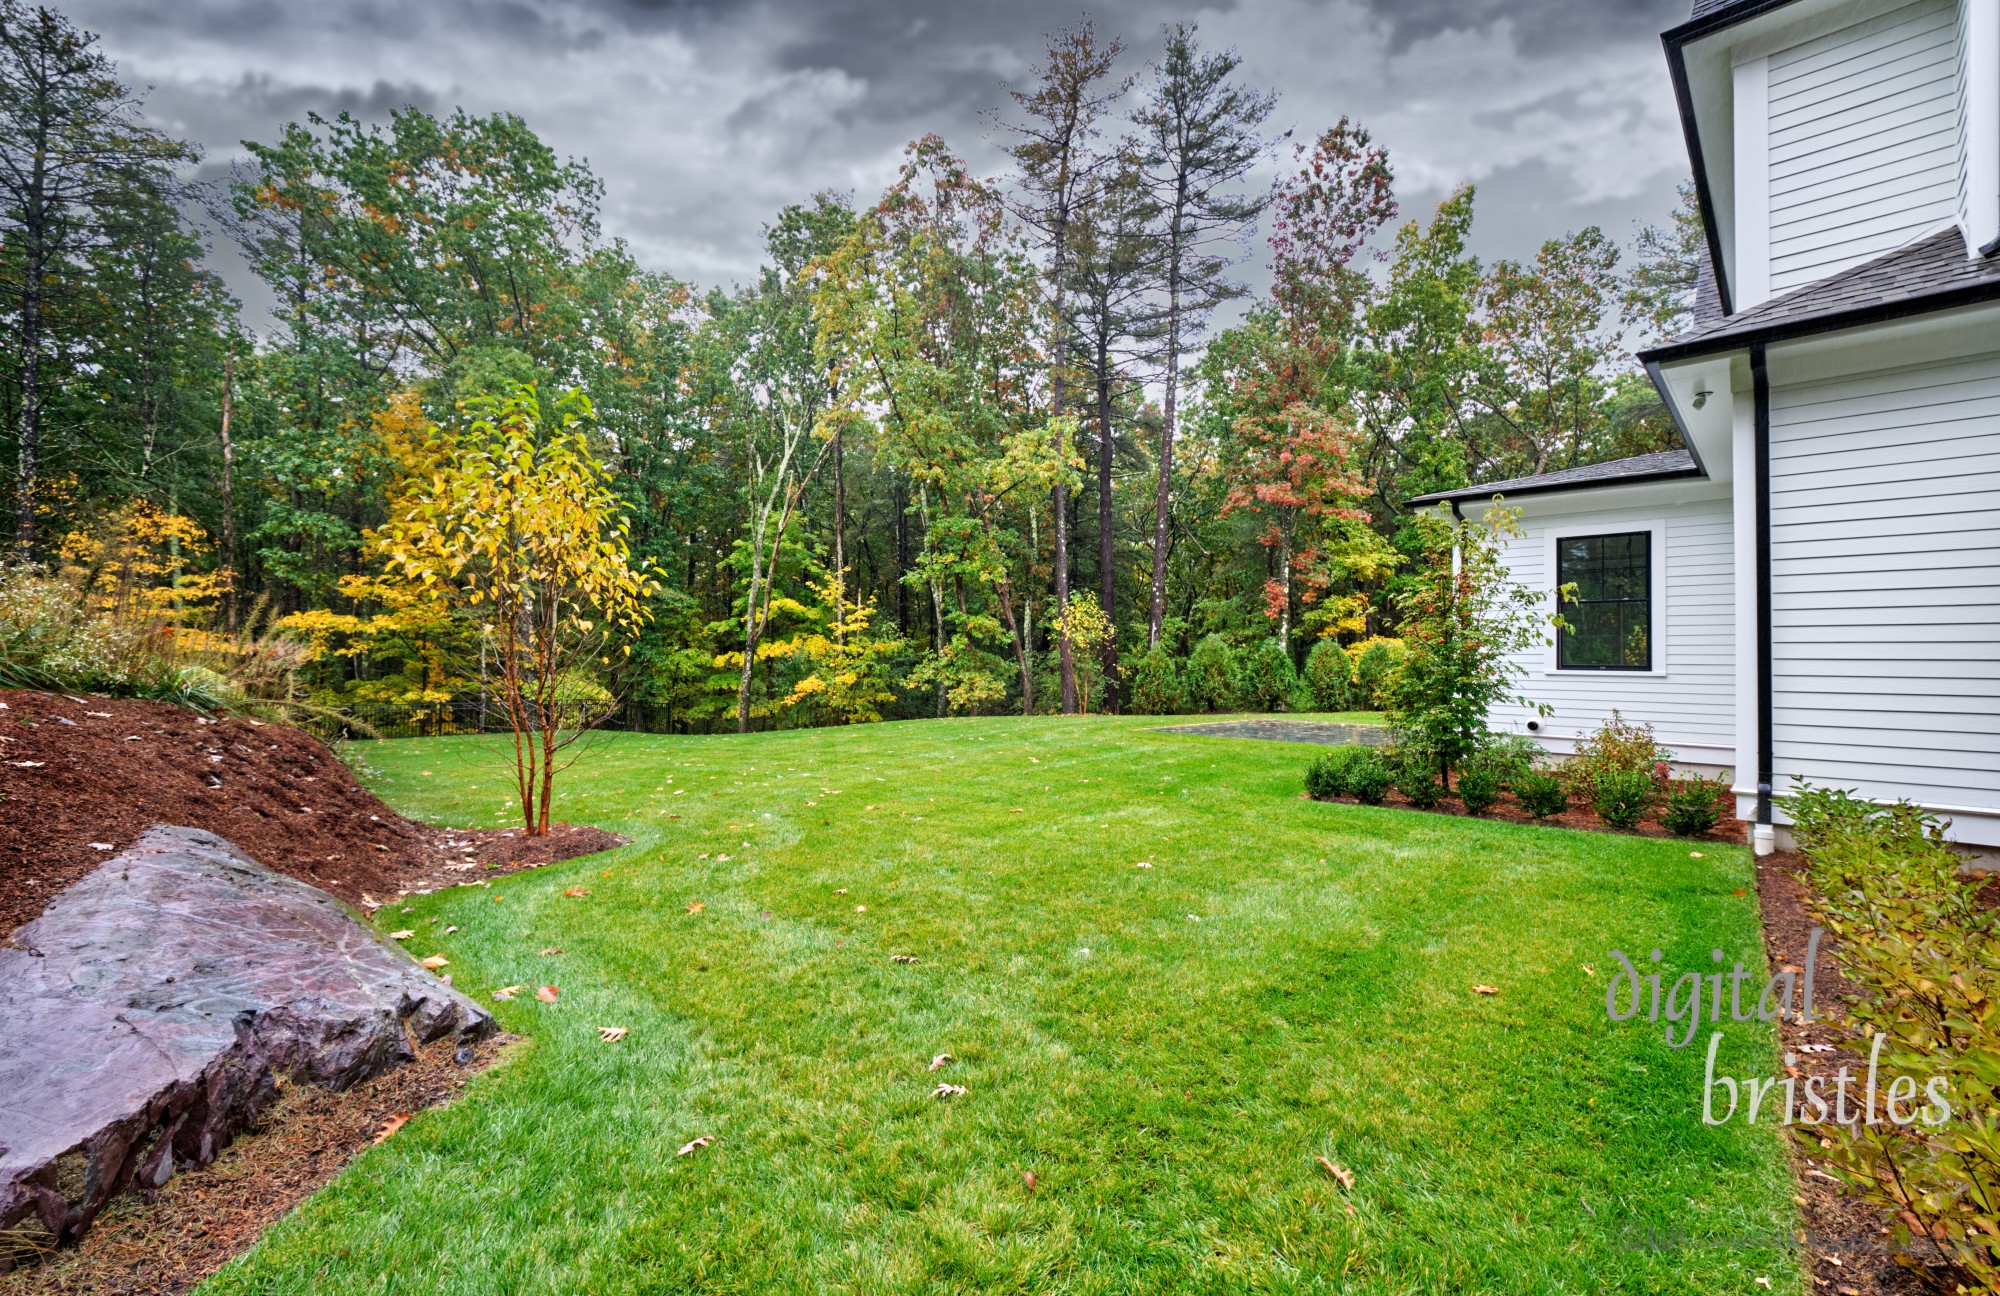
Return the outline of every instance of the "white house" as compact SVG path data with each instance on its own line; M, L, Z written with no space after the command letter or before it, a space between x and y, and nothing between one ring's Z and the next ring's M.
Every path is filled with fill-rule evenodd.
M1554 710L1545 720L1516 707L1495 718L1561 752L1617 710L1646 722L1687 762L1732 769L1738 809L1761 850L1783 842L1784 810L1771 802L1800 779L1918 803L1952 820L1952 836L1969 846L2000 847L2000 0L1697 0L1693 18L1663 36L1710 245L1693 331L1641 356L1679 425L1686 449L1427 496L1475 515L1497 494L1522 509L1527 535L1508 555L1518 578L1549 588L1575 581L1581 602L1564 613L1579 629L1527 665L1526 693Z

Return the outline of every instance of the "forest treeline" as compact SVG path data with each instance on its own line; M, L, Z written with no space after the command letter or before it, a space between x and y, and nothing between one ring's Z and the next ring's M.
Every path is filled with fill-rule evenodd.
M0 0L0 422L13 475L13 563L109 608L143 606L182 629L284 652L299 686L322 706L440 707L478 687L487 624L408 578L383 539L392 501L421 497L440 433L526 384L579 419L635 563L649 574L643 629L564 685L582 696L636 700L694 728L812 724L956 713L1362 706L1396 638L1395 595L1417 549L1406 499L1423 491L1668 448L1676 434L1630 349L1677 327L1690 301L1699 231L1689 203L1624 248L1595 227L1552 236L1531 260L1483 263L1468 251L1476 196L1467 185L1430 212L1400 210L1390 156L1356 121L1278 139L1275 98L1189 24L1168 25L1134 55L1084 21L1050 36L1033 78L996 107L993 131L1010 165L984 177L936 135L913 141L883 194L803 194L764 227L765 265L752 283L708 289L642 265L600 219L604 184L513 116L404 110L380 125L340 116L276 123L221 186L191 182L199 149L154 128L95 40L56 11ZM216 272L204 237L231 239L276 299L273 321L254 330ZM1261 259L1271 288L1252 297L1240 278ZM1381 643L1358 691L1350 665Z

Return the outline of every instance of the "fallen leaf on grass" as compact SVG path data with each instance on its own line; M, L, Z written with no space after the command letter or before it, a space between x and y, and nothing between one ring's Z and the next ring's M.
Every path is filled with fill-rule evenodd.
M408 940L414 937L415 933L412 929L404 929L390 933L390 939L398 941Z
M1031 1192L1037 1187L1038 1180L1036 1175L1030 1170L1022 1170L1022 1179L1025 1189Z
M1008 813L1024 813L1024 808L1015 807L1010 809Z
M510 1001L526 987L519 985L512 985L496 989L493 993L493 999L503 1001Z
M893 962L912 965L920 963L919 957L904 954L896 954L891 956Z
M1354 1184L1354 1177L1351 1171L1333 1162L1325 1156L1320 1156L1315 1159L1340 1185L1344 1190L1352 1191Z
M855 905L855 912L859 913L863 913L867 912L867 907L864 905Z
M1743 888L1737 888L1732 894L1736 896L1743 896L1747 894L1747 890Z
M705 909L705 903L698 901L688 903L684 908L686 913L691 914L695 914L701 912Z
M566 897L575 898L587 897L590 893L587 888L576 887L572 887L565 890L562 894Z
M536 998L542 1002L552 1004L556 1002L560 992L559 987L552 985L543 985L536 991Z
M598 1028L602 1042L612 1043L623 1039L628 1033L628 1028L620 1026L602 1026Z
M433 955L421 960L421 966L427 969L435 970L449 965L449 960L441 955Z
M1144 869L1150 869L1154 866L1150 861L1141 861L1135 863L1134 867Z
M1498 987L1481 984L1475 984L1472 988L1475 993L1490 996L1497 995L1501 992Z
M941 1082L932 1093L933 1097L941 1099L964 1095L968 1092L964 1086Z
M1768 1277L1758 1276L1754 1281L1758 1284L1768 1289L1772 1286Z
M1690 851L1690 858L1705 858L1705 853L1698 851Z
M443 934L449 935L455 933L460 930L456 925L450 925L445 928Z
M948 1053L940 1053L933 1058L927 1070L934 1072L955 1061L954 1056Z
M540 950L540 956L546 957L560 955L563 951L561 947L551 947Z
M700 1149L710 1146L714 1141L712 1136L703 1135L692 1140L681 1147L677 1153L677 1157L685 1157Z
M1586 963L1581 965L1586 974L1594 977L1596 973L1593 965Z
M385 1141L395 1133L409 1121L410 1113L398 1113L388 1118L376 1134L372 1141L372 1145L378 1145Z

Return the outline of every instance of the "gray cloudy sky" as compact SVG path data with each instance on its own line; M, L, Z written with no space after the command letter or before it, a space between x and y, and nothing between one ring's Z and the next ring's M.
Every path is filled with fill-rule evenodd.
M904 0L58 0L76 21L96 32L161 124L204 145L214 170L241 156L240 139L271 139L282 122L313 110L381 117L399 106L517 112L561 153L586 158L607 185L605 227L628 241L644 265L708 284L746 277L757 263L761 225L781 206L829 186L873 198L910 137L934 129L983 166L996 166L984 113L1039 59L1042 33L1074 20L1082 7L1062 0L955 6ZM1237 48L1245 80L1281 93L1274 125L1307 137L1349 113L1390 149L1406 216L1424 214L1455 183L1482 185L1476 241L1485 256L1527 255L1545 237L1593 222L1624 242L1635 220L1663 220L1685 164L1656 33L1685 16L1687 0L1227 0L1179 5L1119 0L1087 6L1101 31L1123 34L1140 72L1166 19L1198 20L1205 42Z

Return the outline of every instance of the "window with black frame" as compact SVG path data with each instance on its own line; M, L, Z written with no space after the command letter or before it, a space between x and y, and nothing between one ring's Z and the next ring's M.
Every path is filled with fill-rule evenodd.
M1651 531L1616 534L1560 537L1557 541L1557 585L1574 585L1575 600L1561 606L1562 614L1570 629L1558 636L1558 669L1650 671L1653 667L1651 608Z

